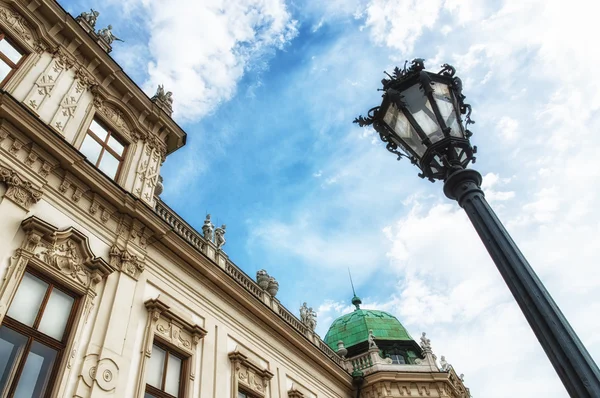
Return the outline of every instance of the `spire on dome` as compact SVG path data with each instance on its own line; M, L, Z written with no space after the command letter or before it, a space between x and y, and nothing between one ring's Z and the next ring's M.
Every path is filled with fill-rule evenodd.
M359 310L360 308L360 304L362 304L362 303L361 299L357 296L354 288L351 273L349 268L348 266L348 271L351 284L353 293L353 297L351 301L352 304L356 306L355 310Z

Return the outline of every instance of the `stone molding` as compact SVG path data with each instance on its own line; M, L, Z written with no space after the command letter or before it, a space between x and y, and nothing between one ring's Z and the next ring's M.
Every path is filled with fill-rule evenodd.
M20 175L10 168L0 165L0 181L4 182L7 186L7 190L4 196L12 201L19 206L28 211L32 205L36 203L44 196L42 191L34 187L32 183L23 179Z
M104 260L95 256L90 248L88 238L78 230L72 227L60 229L36 217L32 216L24 220L21 225L24 235L21 245L14 253L0 285L0 323L1 323L16 293L26 269L31 268L49 277L68 289L81 296L80 301L70 335L65 348L65 356L57 373L61 378L69 378L70 373L73 369L73 364L84 327L88 320L95 303L99 283L114 271ZM60 386L61 382L55 385Z
M144 304L148 312L147 321L143 340L141 362L137 382L137 391L135 397L143 397L145 389L145 372L147 361L151 357L153 342L157 339L185 355L189 364L187 368L189 371L188 383L186 387L186 396L191 398L193 389L193 383L196 375L198 343L208 332L198 325L187 320L167 303L159 294L158 298L145 300Z
M35 40L33 30L31 26L27 20L21 16L21 14L4 4L0 2L0 20L9 28L11 33L14 33L33 48L35 47Z
M304 394L293 387L288 391L288 398L304 398Z
M131 253L127 250L123 249L124 250L119 249L117 245L113 245L109 252L110 264L136 280L138 280L140 274L144 271L145 267L145 262L136 255Z
M231 398L237 398L239 389L241 389L255 395L260 398L266 398L270 380L274 375L268 369L262 368L254 363L236 347L236 349L228 354L230 360L232 365L232 381Z

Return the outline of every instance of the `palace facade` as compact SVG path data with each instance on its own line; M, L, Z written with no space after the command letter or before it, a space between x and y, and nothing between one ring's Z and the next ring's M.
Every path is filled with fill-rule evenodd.
M116 38L110 28L96 29L97 11L72 17L55 0L0 0L0 397L133 397L272 398L295 397L349 398L402 397L469 397L469 393L452 367L443 361L439 367L425 334L417 344L395 317L382 311L362 310L357 296L353 300L357 310L336 320L323 340L314 331L313 313L303 312L300 320L276 299L278 282L263 272L251 279L224 254L225 227L215 227L208 218L200 233L158 198L162 190L161 164L186 143L186 134L171 117L173 98L162 86L151 99L129 78L109 54Z

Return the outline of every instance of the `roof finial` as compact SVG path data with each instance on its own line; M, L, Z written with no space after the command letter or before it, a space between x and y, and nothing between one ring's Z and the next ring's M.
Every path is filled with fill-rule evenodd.
M351 273L349 268L348 266L348 271L351 284L353 293L353 297L351 303L356 306L355 310L360 310L360 305L362 302L361 300L356 294L353 283Z

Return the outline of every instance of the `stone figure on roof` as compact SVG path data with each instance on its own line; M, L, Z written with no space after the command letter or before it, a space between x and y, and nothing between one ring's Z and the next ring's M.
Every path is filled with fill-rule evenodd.
M221 249L226 242L224 235L225 235L226 230L226 226L224 223L222 226L215 229L215 244L217 245L217 249Z
M440 370L443 371L447 371L449 370L451 366L447 361L445 358L446 357L442 355L440 359L440 363L441 367Z
M91 8L89 13L84 11L76 18L79 18L84 20L93 28L95 28L95 24L96 24L99 13L98 11L92 9Z
M431 350L431 344L430 339L426 337L426 333L422 331L422 335L420 339L421 341L421 348L424 350Z
M171 105L173 104L172 92L170 91L166 91L165 93L164 86L165 85L159 84L157 88L157 90L155 94L152 98L152 100L158 100L166 102Z
M368 348L371 349L376 349L378 348L375 342L375 337L373 334L373 330L371 329L369 330L368 341Z
M214 226L211 221L211 215L207 214L205 219L204 224L202 227L203 234L205 239L211 242L213 242L213 236Z
M100 37L109 45L111 45L115 40L118 41L122 41L123 43L123 40L115 36L112 32L112 25L108 25L108 27L99 30L97 34Z
M307 319L308 309L307 304L305 301L300 308L300 319L303 324L307 325Z

